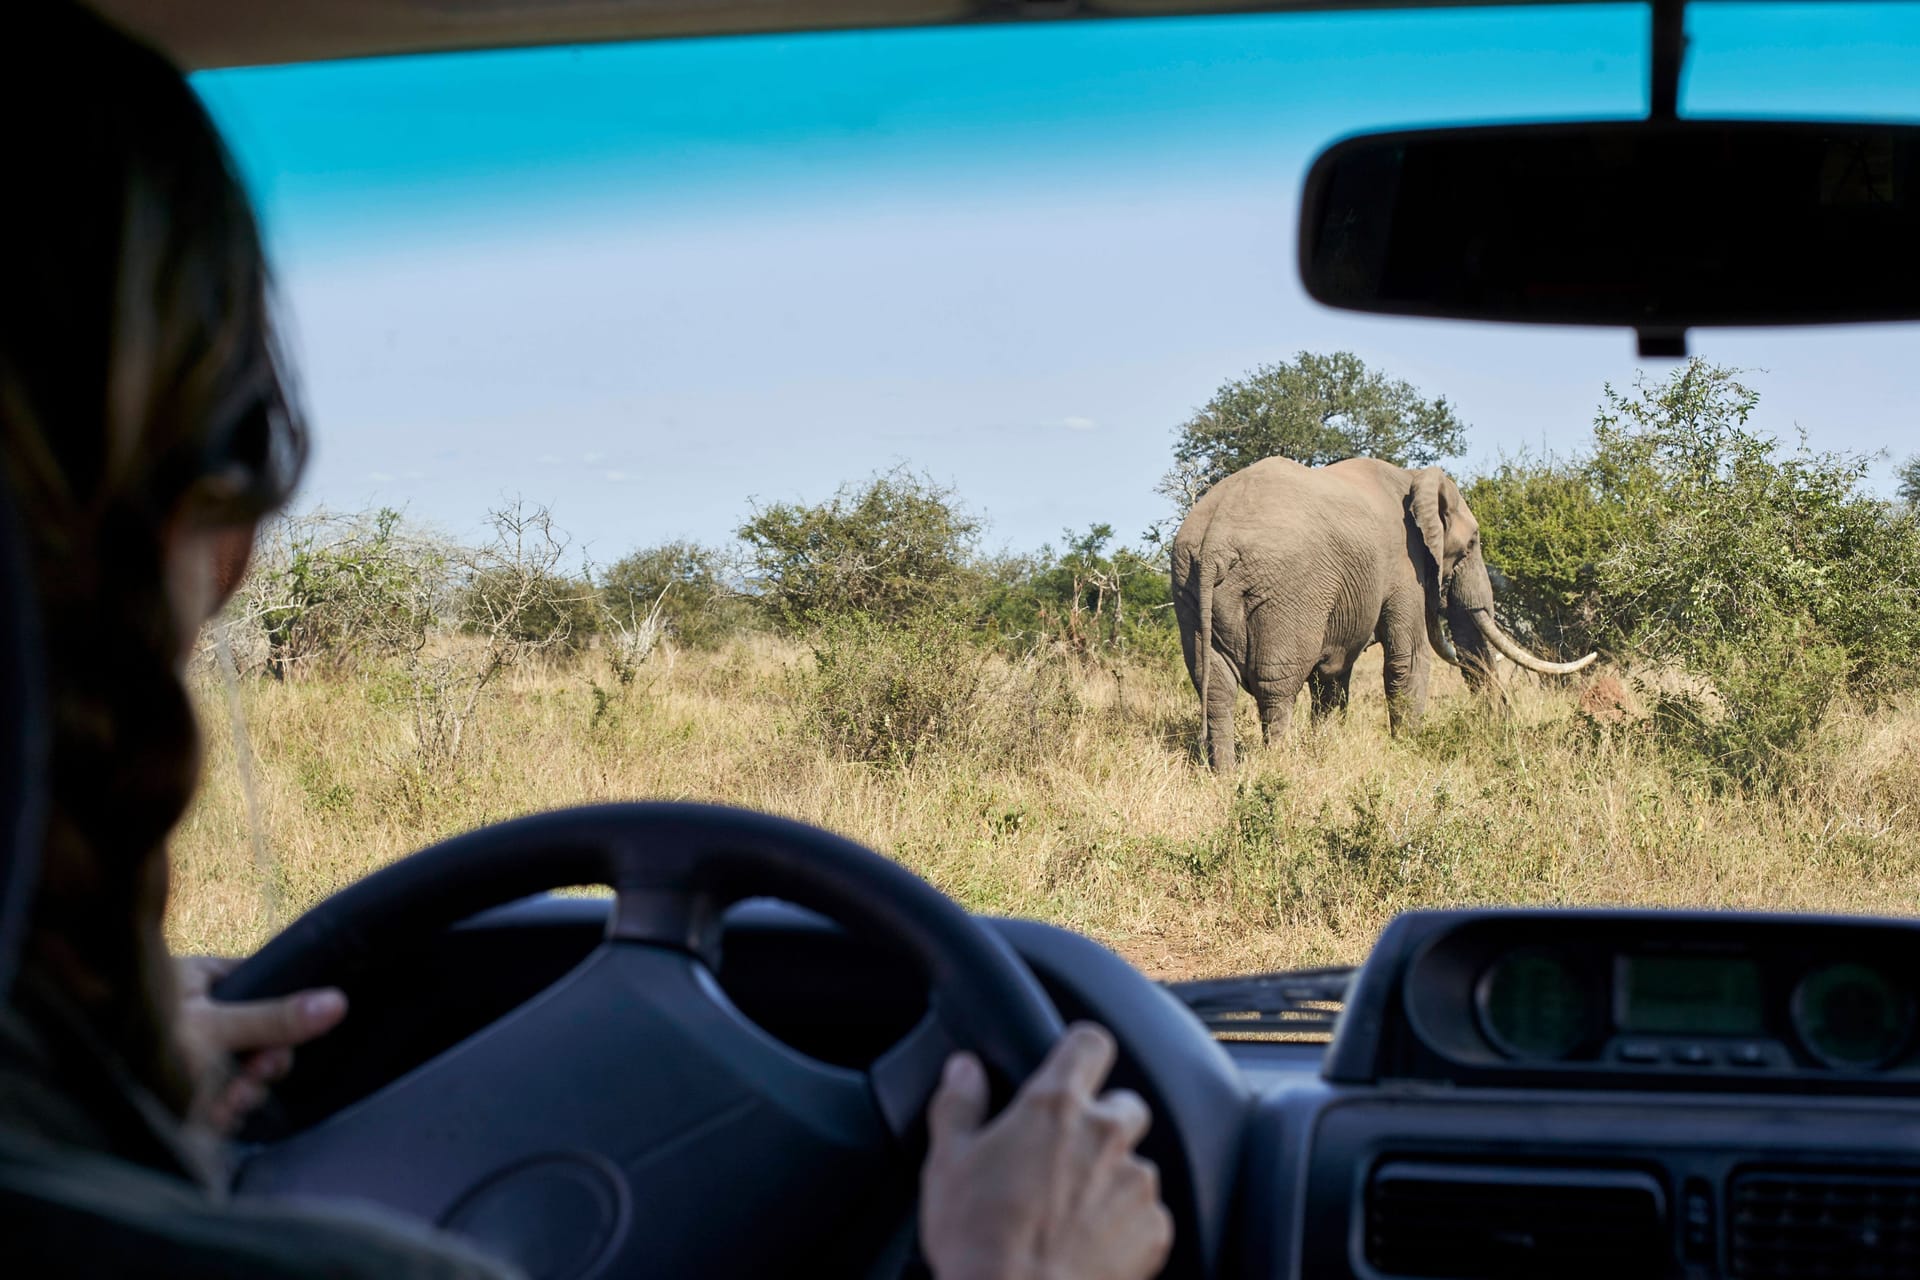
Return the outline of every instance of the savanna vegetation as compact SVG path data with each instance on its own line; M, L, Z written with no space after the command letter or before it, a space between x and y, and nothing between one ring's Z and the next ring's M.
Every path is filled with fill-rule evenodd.
M1863 486L1868 459L1787 446L1749 427L1758 400L1736 372L1697 361L1629 388L1603 388L1587 447L1566 456L1518 456L1462 483L1498 574L1503 623L1547 653L1599 648L1607 660L1578 679L1547 684L1508 670L1503 701L1476 698L1447 670L1419 731L1389 739L1375 652L1363 660L1350 713L1216 779L1197 760L1198 706L1181 665L1161 547L1167 527L1128 542L1099 524L1028 555L986 554L983 523L958 494L904 467L853 482L818 502L749 506L731 546L666 543L603 566L580 563L548 511L497 511L481 545L457 545L389 512L302 515L279 524L197 673L208 729L207 789L177 841L172 934L181 948L244 951L312 901L431 839L539 807L638 796L712 799L786 813L843 831L891 853L978 910L1037 915L1092 933L1161 976L1354 960L1394 911L1453 902L1676 903L1905 912L1920 896L1920 536L1911 494L1886 502ZM1277 451L1318 461L1364 453L1418 466L1459 455L1469 431L1451 405L1341 355L1304 355L1227 385L1179 431L1166 491L1178 507L1197 482Z

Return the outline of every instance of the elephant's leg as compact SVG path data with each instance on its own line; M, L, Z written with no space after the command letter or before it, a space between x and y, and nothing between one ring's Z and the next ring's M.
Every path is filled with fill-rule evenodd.
M1217 649L1203 643L1197 607L1189 597L1176 593L1175 606L1180 626L1183 654L1193 688L1201 697L1202 738L1210 767L1217 772L1230 772L1235 768L1234 707L1240 685L1239 673L1228 658ZM1216 635L1230 632L1217 617L1212 631Z
M1278 746L1285 738L1299 693L1319 659L1320 637L1315 635L1311 649L1303 652L1298 644L1287 644L1283 637L1279 643L1255 644L1255 661L1248 684L1259 710L1263 740L1269 746Z
M1291 694L1283 695L1276 691L1256 690L1254 694L1258 707L1261 724L1263 744L1269 747L1278 746L1283 742L1290 727L1294 704L1297 699L1298 687L1296 683Z
M1234 708L1240 685L1239 675L1223 655L1216 652L1204 656L1212 664L1208 675L1207 702L1203 709L1209 766L1217 773L1231 773L1236 767Z
M1391 731L1396 735L1416 728L1425 711L1433 658L1424 647L1411 647L1406 649L1388 648L1384 666L1384 684L1389 713Z
M1415 589L1388 601L1375 633L1384 650L1383 683L1388 704L1391 730L1396 734L1414 729L1425 712L1434 657L1427 632L1423 597Z

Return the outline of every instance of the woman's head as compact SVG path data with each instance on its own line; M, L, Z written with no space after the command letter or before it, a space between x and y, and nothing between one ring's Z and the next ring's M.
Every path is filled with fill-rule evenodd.
M43 609L53 722L51 819L26 966L59 984L148 1081L180 1100L168 1077L161 915L165 894L164 838L187 804L197 772L196 732L180 674L196 629L224 594L213 565L249 543L254 524L286 499L303 458L304 436L288 394L269 316L267 280L255 221L212 126L188 85L164 59L71 4L27 0L0 15L0 98L8 124L0 234L0 458L23 524Z

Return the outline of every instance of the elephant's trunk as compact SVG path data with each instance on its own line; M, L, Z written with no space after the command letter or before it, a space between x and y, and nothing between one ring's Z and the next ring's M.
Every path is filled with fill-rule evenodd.
M1520 666L1543 675L1566 675L1578 672L1597 660L1597 653L1592 652L1575 661L1560 663L1546 661L1528 652L1512 640L1498 626L1488 609L1474 609L1471 615L1475 623L1489 643L1500 653Z
M1445 661L1457 667L1462 666L1461 658L1441 624L1440 614L1436 608L1429 607L1426 611L1426 623L1429 640L1436 653Z

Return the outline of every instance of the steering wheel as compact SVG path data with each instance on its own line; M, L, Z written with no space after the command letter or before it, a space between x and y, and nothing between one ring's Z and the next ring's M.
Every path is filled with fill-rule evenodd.
M677 803L632 803L576 808L526 817L459 836L408 857L335 894L289 926L216 988L221 999L258 999L347 978L396 945L496 906L554 888L603 883L617 892L605 941L562 980L450 1050L306 1131L248 1153L235 1180L238 1192L367 1199L462 1234L542 1280L649 1275L853 1274L899 1266L911 1244L915 1135L947 1052L974 1049L1003 1084L1025 1080L1061 1035L1061 1019L1046 995L1007 945L925 881L859 844L791 820L720 807ZM714 978L722 911L735 900L772 896L812 909L917 964L929 979L930 1009L919 1025L864 1072L806 1058L745 1019Z

